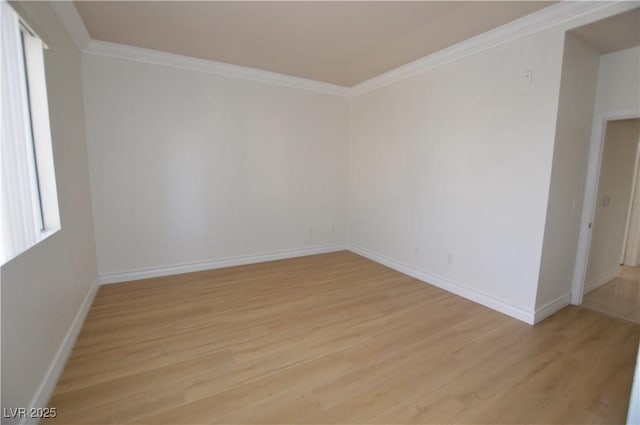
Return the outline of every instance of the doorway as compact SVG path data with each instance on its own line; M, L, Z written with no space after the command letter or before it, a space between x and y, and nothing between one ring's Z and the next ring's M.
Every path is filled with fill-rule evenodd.
M640 324L640 262L640 171L639 163L640 119L608 120L605 125L593 218L592 223L588 260L585 277L583 306L632 321Z

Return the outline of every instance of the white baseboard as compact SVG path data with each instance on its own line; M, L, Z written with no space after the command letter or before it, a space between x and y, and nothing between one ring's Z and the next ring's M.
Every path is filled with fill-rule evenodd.
M571 293L567 293L551 301L535 311L534 323L537 323L541 321L570 304Z
M83 325L87 315L99 288L96 280L91 286L58 350L33 398L27 411L28 412L33 408L42 408L46 407L58 381L77 338ZM20 425L25 425L38 424L39 419L33 418L25 418L20 421Z
M305 248L235 257L230 257L216 260L181 264L145 269L114 273L101 274L99 280L100 284L106 284L122 282L173 275L207 270L251 264L270 261L286 259L345 250L346 248L345 243L338 243L334 244L326 245Z
M403 273L429 284L436 286L447 291L465 298L529 324L534 324L535 314L517 307L471 288L467 286L440 276L425 272L387 257L359 247L352 245L348 247L350 251Z
M586 283L584 293L585 295L590 292L609 282L617 277L620 273L620 268L618 265L614 270L610 270L610 271L591 281Z

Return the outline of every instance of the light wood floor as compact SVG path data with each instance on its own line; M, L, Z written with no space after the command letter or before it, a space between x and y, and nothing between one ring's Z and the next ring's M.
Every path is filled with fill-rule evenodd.
M640 267L622 267L620 275L613 280L585 295L583 302L584 306L595 310L631 321L640 325Z
M569 307L533 327L347 252L335 253L101 287L71 356L49 405L57 408L58 418L41 423L146 423L150 424L207 423L336 423L624 423L640 333L640 326L578 307Z

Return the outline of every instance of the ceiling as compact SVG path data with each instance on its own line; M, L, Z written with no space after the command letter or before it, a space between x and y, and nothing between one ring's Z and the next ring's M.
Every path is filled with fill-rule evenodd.
M592 46L599 53L604 54L640 45L640 8L638 8L571 30L570 32L583 40Z
M163 1L76 1L75 5L91 37L95 40L113 42L254 68L346 86L351 86L553 4L541 1L478 1L460 2L438 1L383 1L379 2L357 1L278 2L264 1L167 2Z

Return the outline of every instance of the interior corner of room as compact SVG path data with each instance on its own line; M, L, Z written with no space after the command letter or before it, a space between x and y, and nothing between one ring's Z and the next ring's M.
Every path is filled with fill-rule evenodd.
M431 34L416 19L414 32L357 61L346 61L348 50L334 46L348 66L340 74L328 66L304 67L302 50L276 57L272 68L261 68L260 40L250 39L251 55L222 49L226 62L200 56L207 43L196 44L188 55L157 34L133 46L116 37L134 36L135 31L109 23L109 2L9 2L47 46L44 55L59 229L1 266L2 408L46 407L62 374L86 319L98 308L101 293L125 303L147 290L151 299L179 298L180 274L231 268L255 284L263 273L285 286L258 293L311 306L306 289L324 287L313 280L318 269L341 265L327 272L327 291L344 291L345 297L362 297L370 280L378 291L399 290L383 294L368 319L414 310L415 316L401 316L405 327L425 312L410 302L412 298L460 315L449 336L464 334L469 316L478 324L499 323L487 338L494 358L511 348L493 337L514 331L514 346L539 339L565 345L519 353L526 359L534 351L553 363L551 374L580 373L584 355L594 362L613 352L596 345L608 337L623 347L607 364L622 377L602 390L619 399L613 407L580 411L582 422L625 420L640 328L640 148L640 65L639 2L560 2L543 7L522 1L520 15L497 22L458 42L433 47L434 52L387 69L385 58L400 58L407 40ZM464 420L518 422L519 418L495 413L518 403L504 392L491 393L492 410L479 403L487 394L478 389L474 400L452 397L424 399L459 412L441 421ZM334 416L300 416L298 421L326 419L338 423L348 413L357 419L369 401L353 396L354 409L334 410L340 400L318 380L311 400L288 392L279 401L293 415L305 411L334 412ZM407 375L394 389L413 388L396 397L415 415L441 411L418 408L420 391L434 391L426 374L418 384ZM535 386L567 385L567 397L601 379L599 375L545 381L533 372L521 378ZM195 287L196 297L218 291L233 305L247 293L231 293L232 276L218 271L216 285ZM349 355L330 353L335 370L314 358L332 376L357 364L357 349L350 347ZM243 361L253 359L243 340L263 337L268 326L255 325L236 334ZM528 409L528 421L575 418L569 410ZM219 14L241 17L241 7L257 7L269 17L268 4L221 2ZM151 400L153 406L180 402L199 403L197 386L191 391ZM121 25L129 25L157 2L133 2ZM387 411L363 418L392 422L404 413L390 402ZM319 324L334 313L348 322L351 312L318 309ZM179 3L168 3L156 18L168 19L182 9ZM350 276L365 276L351 291L334 284ZM307 266L310 287L291 284ZM382 2L375 20L394 13L390 2ZM332 19L332 13L311 2L318 19ZM88 333L102 327L125 332L126 324L96 324ZM2 423L32 423L38 420L3 416ZM304 16L303 2L290 2L291 14ZM214 362L233 363L226 347ZM284 316L269 324L278 329L294 319ZM488 385L491 379L478 371L467 374ZM113 411L101 418L106 422L122 421ZM66 391L79 391L65 379L60 403ZM444 312L429 319L446 326ZM138 295L113 295L126 286L133 292ZM593 324L584 340L573 336ZM314 44L318 56L331 49ZM273 307L265 306L257 315L266 317ZM456 355L473 357L458 345ZM152 355L162 356L170 349L158 348ZM277 259L286 273L271 268ZM194 3L190 7L205 8L211 2ZM132 416L134 421L163 417ZM581 349L575 360L565 353ZM355 304L353 315L367 309ZM365 36L352 29L355 40Z

